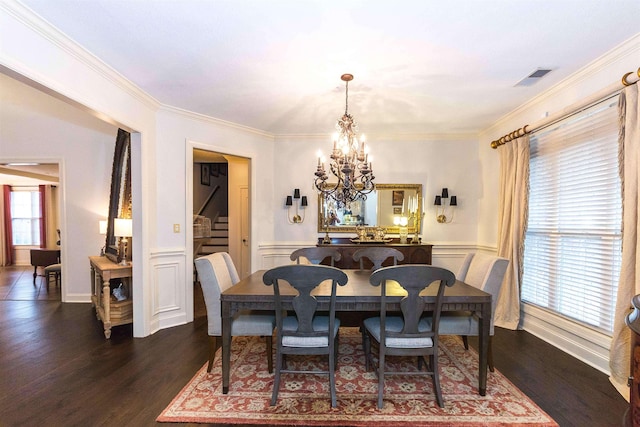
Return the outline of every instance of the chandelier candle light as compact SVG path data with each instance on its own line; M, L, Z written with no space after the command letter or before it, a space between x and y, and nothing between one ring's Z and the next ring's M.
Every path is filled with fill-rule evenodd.
M333 147L330 157L329 170L338 182L326 182L329 178L326 172L324 161L322 154L318 153L318 161L314 184L319 193L324 196L326 200L334 200L338 208L349 207L351 202L358 200L366 200L368 194L375 189L371 160L363 137L358 141L356 134L358 127L356 122L348 112L348 82L354 79L352 74L342 74L341 79L345 82L346 88L345 114L338 121L336 127L339 132L334 136Z

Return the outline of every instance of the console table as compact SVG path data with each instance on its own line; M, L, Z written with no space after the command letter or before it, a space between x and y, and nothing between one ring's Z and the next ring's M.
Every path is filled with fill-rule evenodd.
M132 276L132 268L131 264L124 266L115 263L104 256L90 256L89 259L91 268L92 294L91 298L92 304L95 308L97 318L103 322L105 338L109 339L111 335L111 327L126 324L133 323L133 309L130 288L128 290L129 296L126 300L118 301L111 294L110 281L113 279L128 279L129 283Z
M359 262L353 261L353 255L357 250L373 246L378 246L391 247L402 252L404 256L404 260L399 262L399 264L432 264L432 244L402 244L395 240L385 244L375 243L354 243L348 238L331 238L331 244L323 244L321 238L316 246L323 247L330 247L334 248L340 252L342 256L341 260L335 263L335 267L342 269L356 269L360 267ZM365 260L364 265L365 269L373 267L369 260ZM388 259L382 266L388 266L393 265L392 259ZM331 263L326 262L327 266Z

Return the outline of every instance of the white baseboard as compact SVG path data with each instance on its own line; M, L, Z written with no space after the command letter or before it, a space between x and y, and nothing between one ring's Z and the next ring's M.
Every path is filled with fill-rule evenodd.
M611 342L611 337L563 317L529 304L522 304L522 314L523 318L522 325L524 330L551 344L583 362L610 376L609 361L609 350Z

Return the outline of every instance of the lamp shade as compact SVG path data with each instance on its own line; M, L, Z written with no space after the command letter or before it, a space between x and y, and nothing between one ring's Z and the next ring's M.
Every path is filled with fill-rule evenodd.
M435 196L434 206L435 205L440 206L442 204L441 200L441 196Z
M106 235L107 231L107 220L100 220L99 223L99 233L102 235Z
M291 206L293 205L292 196L287 196L285 205L287 206Z
M450 205L453 206L457 206L457 196L451 196Z
M301 206L305 207L308 206L307 196L302 196L301 201Z
M294 189L294 194L293 198L298 199L300 198L300 190L298 189Z
M122 218L115 218L114 223L114 235L118 237L132 237L132 219Z
M449 196L448 192L448 188L443 188L442 191L441 197L444 198L448 198Z

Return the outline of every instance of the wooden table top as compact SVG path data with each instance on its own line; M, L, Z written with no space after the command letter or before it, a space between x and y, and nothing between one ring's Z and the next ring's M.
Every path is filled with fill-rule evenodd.
M373 286L368 282L372 271L366 270L343 269L349 279L346 285L337 287L337 297L341 300L357 299L358 302L373 301L379 300L381 293L381 286ZM242 301L263 299L273 296L273 288L263 283L262 277L267 270L258 270L222 293L221 301ZM491 302L491 294L485 292L461 281L457 281L453 286L445 288L445 303L482 303ZM387 283L387 293L388 297L396 296L401 297L407 294L396 282ZM312 293L318 297L330 295L331 287L331 281L325 281ZM280 285L280 291L282 295L297 295L296 291L285 282ZM422 295L435 295L438 286L431 286L424 291Z

